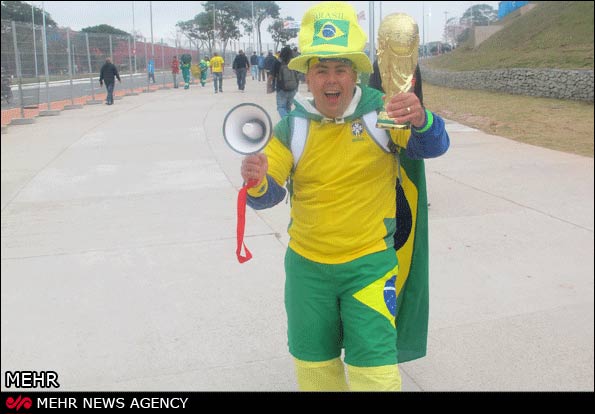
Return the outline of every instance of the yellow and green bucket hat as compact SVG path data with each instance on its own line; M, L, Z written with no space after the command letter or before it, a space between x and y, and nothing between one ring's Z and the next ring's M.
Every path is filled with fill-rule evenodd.
M298 39L301 55L291 60L288 68L304 73L308 71L309 62L312 58L341 59L349 59L353 64L354 69L358 72L373 73L372 65L367 55L363 52L367 39L367 35L359 25L355 9L349 4L342 2L322 2L308 9L303 17Z

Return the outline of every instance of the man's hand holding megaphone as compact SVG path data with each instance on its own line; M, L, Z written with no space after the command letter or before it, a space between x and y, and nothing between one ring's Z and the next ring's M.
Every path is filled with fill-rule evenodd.
M253 184L248 187L254 187L260 185L266 174L268 170L268 162L267 157L264 153L254 154L248 155L243 159L241 167L241 173L242 177L246 183Z
M258 152L263 150L272 136L273 126L269 115L262 107L253 103L241 103L230 110L225 117L222 131L224 139L231 149L246 156L242 161L241 174L244 180L244 184L238 194L237 207L237 245L236 254L239 262L244 263L252 257L244 242L245 220L245 213L249 188L261 185L268 171L268 161L266 155ZM246 254L241 254L243 249Z
M261 153L249 154L243 159L241 169L241 174L244 180L244 185L238 195L237 210L238 214L237 237L237 245L236 254L239 262L242 263L251 259L252 255L244 243L245 217L246 202L248 189L260 185L262 181L265 177L268 169L268 161L266 155ZM245 255L242 254L242 248L244 249Z

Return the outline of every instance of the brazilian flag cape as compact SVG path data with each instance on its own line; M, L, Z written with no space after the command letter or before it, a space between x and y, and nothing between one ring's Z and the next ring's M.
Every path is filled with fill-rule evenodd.
M397 312L396 317L398 362L400 363L420 358L426 355L429 307L429 272L428 249L428 212L424 161L410 159L403 149L399 151L400 167L400 179L397 185L397 231L395 235L395 248L397 252L399 267L397 279Z
M429 301L428 224L427 198L424 160L412 160L405 154L405 150L401 149L398 154L400 161L400 179L397 185L397 231L394 238L399 264L397 280L397 314L396 321L398 362L404 362L423 357L426 353L428 325ZM378 62L374 60L373 65L374 70L369 80L369 86L384 93ZM422 76L418 65L414 77L414 92L423 104Z

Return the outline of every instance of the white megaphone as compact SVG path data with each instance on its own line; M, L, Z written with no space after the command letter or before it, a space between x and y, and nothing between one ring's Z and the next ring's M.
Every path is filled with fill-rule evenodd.
M225 117L223 125L223 131L224 139L231 149L241 154L247 155L256 153L260 151L265 147L272 135L273 129L271 119L267 112L261 107L253 103L243 103L236 106L229 111Z

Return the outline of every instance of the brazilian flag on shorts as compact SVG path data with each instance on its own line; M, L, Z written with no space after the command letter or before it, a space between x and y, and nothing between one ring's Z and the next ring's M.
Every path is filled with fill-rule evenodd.
M428 324L429 301L428 222L428 214L424 160L413 160L407 157L405 150L401 150L399 155L401 168L401 181L397 189L397 231L395 235L395 248L397 252L399 267L397 282L397 316L396 320L398 361L400 363L420 358L426 355Z

